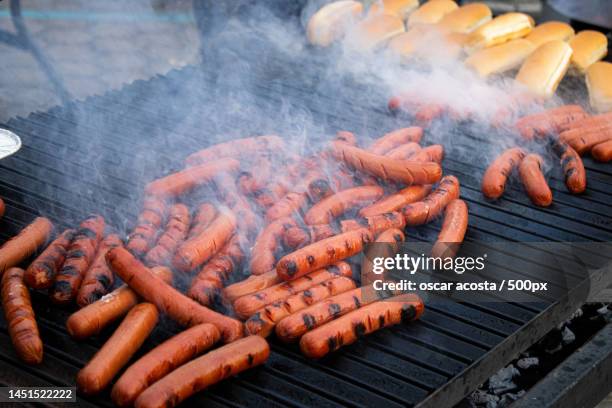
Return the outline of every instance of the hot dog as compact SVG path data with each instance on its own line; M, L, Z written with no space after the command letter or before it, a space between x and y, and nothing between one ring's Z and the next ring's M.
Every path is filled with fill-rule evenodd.
M612 158L612 140L608 141L597 145L595 145L591 151L591 154L595 160L602 162L609 162Z
M231 274L240 266L244 258L244 253L240 246L239 240L235 235L219 253L218 253L208 262L204 266L197 276L192 280L190 288L188 292L188 296L206 306L212 304L215 299L218 295Z
M33 261L27 269L24 278L27 285L32 288L39 289L44 289L51 286L58 270L64 262L68 247L72 241L76 230L68 229L61 234Z
M214 220L217 215L217 211L214 205L210 203L204 203L199 205L198 209L192 221L187 238L192 238L198 235Z
M114 283L114 275L107 266L105 258L106 252L110 249L123 244L120 238L117 234L110 234L101 242L98 249L94 260L86 272L81 285L78 291L77 298L77 304L82 307L94 302L107 293Z
M299 213L300 209L306 205L308 199L306 193L293 192L289 192L273 205L266 211L266 219L269 223L285 217L290 217L295 213Z
M352 271L350 265L345 262L339 262L322 269L320 269L307 275L289 282L283 282L260 291L238 298L234 303L234 310L239 317L243 318L247 318L253 314L258 310L272 303L283 300L297 293L310 288L317 284L339 276L352 277Z
M318 269L326 267L332 264L350 257L360 252L365 244L372 241L373 237L372 233L366 228L362 228L357 230L346 232L311 244L281 258L277 264L276 269L279 276L285 280L292 280Z
M571 123L564 129L564 131L577 130L583 130L592 129L604 127L612 125L612 112L601 114L586 117L578 121Z
M235 215L228 209L220 211L216 218L198 235L180 244L174 255L172 263L175 268L184 272L189 272L199 267L221 249L229 240L233 234L236 228L237 222Z
M181 325L188 326L203 323L212 323L221 331L224 341L229 342L241 337L243 333L243 326L239 321L213 311L199 304L181 293L150 272L147 268L123 248L117 247L108 252L106 257L111 269L139 295L144 299L154 304L171 318Z
M232 302L240 297L262 290L282 282L282 279L277 274L275 269L260 275L252 275L246 279L228 286L223 289L223 297Z
M429 103L425 104L422 104L416 111L414 115L415 121L425 128L427 126L436 119L441 117L448 111L448 107L442 104L438 103Z
M120 325L84 368L80 370L77 376L77 384L80 391L89 395L101 392L140 347L154 328L158 320L158 312L155 306L149 303L142 303L132 308Z
M486 198L492 199L496 199L502 196L505 189L506 182L513 169L519 166L526 154L524 150L520 148L512 148L505 151L496 158L487 169L483 177L481 189Z
M240 164L238 160L230 158L223 159L209 162L173 173L167 176L153 181L148 184L145 189L145 193L152 196L161 198L178 197L188 192L201 185L211 182L218 175L225 173L233 173L239 170Z
M414 294L397 296L384 301L378 301L362 307L321 326L305 334L300 341L300 348L303 354L310 358L319 358L342 347L353 343L363 336L383 328L398 324L402 322L417 320L423 312L424 308L422 300Z
M43 344L41 340L31 303L29 292L23 281L24 276L24 272L21 268L11 267L3 273L2 280L1 295L2 307L6 320L11 341L19 358L28 364L38 364L42 362L43 356Z
M552 140L552 147L556 154L560 157L560 161L565 175L565 183L569 191L574 194L582 194L586 189L587 182L585 169L581 158L575 150L567 144L559 140Z
M421 146L418 143L412 142L405 144L401 145L387 152L385 155L386 156L393 159L404 160L408 160L412 156L417 153L421 150Z
M334 236L342 232L340 227L335 224L320 224L322 225L300 226L296 226L288 228L283 235L283 242L286 248L291 249L296 249L317 241Z
M336 133L336 134L335 140L337 140L348 144L353 146L357 146L357 140L355 136L352 132L348 131L345 131L341 130Z
M222 158L238 158L244 155L248 155L259 154L268 152L281 151L284 147L284 142L279 136L273 135L264 135L261 136L239 139L217 144L189 155L185 161L187 166L192 166L208 162Z
M47 242L53 230L53 224L46 218L42 217L38 217L30 224L20 231L20 233L3 244L0 248L0 276L8 269L18 264L32 255L36 250Z
M588 114L578 105L565 105L563 106L520 118L515 125L523 138L530 140L536 137L542 137L553 133L557 133L569 127L573 123L588 117Z
M145 256L145 263L150 266L159 265L167 265L171 260L174 253L179 245L184 241L187 236L190 224L190 220L189 209L183 204L175 204L170 209L168 219L165 230L159 238L156 244Z
M104 233L105 222L103 217L96 215L92 215L81 223L68 250L64 264L56 276L55 281L50 290L50 298L53 303L60 304L65 304L69 303L75 299L84 277L96 254L97 248Z
M125 371L113 386L111 396L113 401L121 407L132 406L137 397L147 388L170 372L212 347L220 339L220 333L213 324L201 324L192 327L170 338L139 359Z
M67 330L70 336L78 340L82 340L97 334L108 325L126 314L138 301L138 296L127 284L122 286L107 294L98 300L73 313L66 322ZM157 275L165 282L170 283L172 280L172 273L168 268L159 266L151 269L152 273Z
M374 154L358 148L350 146L341 142L332 142L332 150L335 157L345 163L350 167L358 171L362 171L378 177L384 181L393 181L402 182L406 184L432 184L438 181L442 175L442 170L439 164L435 163L420 163L409 161L391 159L387 157Z
M460 191L459 180L453 176L445 176L440 182L436 190L429 195L424 200L410 204L403 209L403 213L406 221L406 225L411 226L423 225L430 222L442 213L447 204L451 201L459 197Z
M287 229L296 226L296 222L291 218L286 217L275 221L269 224L260 234L255 241L252 252L252 257L250 261L250 269L251 273L257 275L265 273L269 271L274 267L276 260L275 255L281 238Z
M390 228L380 233L376 238L375 242L384 243L397 243L405 241L405 236L402 230L395 228Z
M385 193L381 186L362 186L341 191L324 199L312 207L305 215L304 219L307 224L323 224L328 223L350 210L354 208L366 205L380 198Z
M419 143L423 134L423 129L419 127L410 127L406 128L403 128L392 131L375 140L368 149L372 154L383 155L387 153L391 150L401 145L412 142Z
M248 369L263 364L269 356L269 346L265 339L259 336L250 336L219 348L208 353L178 368L145 390L137 399L135 403L135 408L169 408L175 406L193 394L202 390L214 384Z
M398 228L402 229L406 226L404 216L399 212L390 212L387 213L376 215L360 218L344 220L340 222L341 231L346 232L353 231L365 227L369 229L373 236L374 236L381 232L390 228Z
M431 192L431 185L415 185L403 189L394 194L385 197L371 205L360 210L359 214L365 217L388 213L399 210L407 205L421 200Z
M353 280L347 277L340 277L328 280L280 301L275 302L259 310L249 317L245 323L246 333L266 337L273 331L275 326L280 320L309 306L337 294L342 293L355 288L355 284Z
M468 224L468 209L466 204L463 200L457 199L450 202L446 208L444 222L436 242L431 251L432 257L454 257L464 239Z
M441 163L444 157L444 149L442 145L436 144L423 148L409 159L410 161L421 162L430 162Z
M612 125L607 125L609 126L582 130L578 129L574 129L563 132L560 135L560 140L569 144L578 154L583 155L590 151L595 146L610 140L612 140Z
M151 197L145 197L143 204L143 208L138 217L137 225L129 236L125 247L140 258L150 249L157 237L158 233L162 226L166 216L167 208L166 201Z
M547 183L542 170L542 165L543 161L542 157L536 154L529 154L524 158L519 167L519 172L521 180L528 195L534 204L545 207L551 205L553 200L552 193Z

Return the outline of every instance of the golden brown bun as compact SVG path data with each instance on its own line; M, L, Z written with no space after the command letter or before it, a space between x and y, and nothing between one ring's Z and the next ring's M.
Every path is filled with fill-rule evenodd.
M470 3L455 10L445 15L438 24L439 28L444 31L449 32L468 33L476 29L491 20L492 16L491 10L485 3Z
M536 26L525 38L531 42L536 48L549 41L556 40L569 41L574 35L574 29L569 25L565 23L557 21L550 21Z
M481 26L470 34L465 46L467 53L472 53L480 49L491 47L514 39L521 38L530 33L534 26L534 22L533 18L523 13L507 13L499 16Z
M458 7L454 1L450 0L431 0L425 3L410 15L407 23L409 28L419 24L433 24L437 23L447 14L457 9Z
M554 40L544 44L539 47L525 60L515 79L531 90L535 94L544 97L549 97L553 95L558 85L567 71L572 53L571 47L566 43L560 40Z
M390 14L394 14L404 20L408 17L410 13L417 9L419 6L419 0L376 0L371 6L369 11L369 15L374 15L384 13Z
M314 14L310 19L307 26L307 38L311 44L326 47L343 36L351 23L359 19L363 11L363 5L356 1L346 0L342 0L325 5Z
M594 110L601 113L612 111L612 63L606 62L595 62L586 70L586 82L589 93L589 98L591 106Z
M388 44L388 49L393 52L405 58L415 57L422 58L457 58L462 50L464 34L456 33L442 33L432 25L420 24L403 33L392 38Z
M522 63L535 49L532 43L524 39L516 39L509 42L485 49L476 52L466 59L465 64L476 71L480 76L485 77L495 74L500 74L513 69L519 67Z
M586 30L580 32L569 41L569 45L573 48L573 53L571 61L573 67L583 74L590 65L602 59L607 55L608 43L606 36L599 32L590 30Z
M366 51L374 49L382 45L393 37L405 31L403 20L395 15L389 14L378 14L380 15L371 16L358 23L347 35L348 45L355 49Z

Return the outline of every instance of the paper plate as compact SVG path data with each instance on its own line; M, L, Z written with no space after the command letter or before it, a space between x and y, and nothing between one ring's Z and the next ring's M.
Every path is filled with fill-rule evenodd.
M0 160L11 155L18 151L21 147L21 141L19 137L15 134L9 131L4 129L0 129Z

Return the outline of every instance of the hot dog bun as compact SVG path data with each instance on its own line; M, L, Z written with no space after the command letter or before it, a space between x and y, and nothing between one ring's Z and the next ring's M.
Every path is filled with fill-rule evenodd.
M369 11L369 15L386 14L391 14L396 16L404 20L415 10L419 7L419 0L376 0L371 6Z
M442 31L450 32L469 33L491 20L492 16L491 10L485 3L470 3L455 10L445 15L437 25Z
M574 29L568 24L557 21L550 21L537 26L524 38L530 41L536 48L547 42L554 40L569 41L574 35Z
M589 97L590 103L593 109L599 112L607 112L612 111L612 63L606 62L596 62L587 69L586 76L586 82L589 93Z
M534 22L533 18L523 13L507 13L501 15L481 26L471 33L466 42L466 52L472 53L480 49L486 48L506 42L515 39L523 37L530 33L534 26Z
M307 36L308 40L311 44L323 47L329 46L330 44L344 35L349 25L360 17L363 11L362 4L356 1L346 0L342 0L325 5L314 14L310 19L307 26Z
M450 0L437 0L426 2L409 15L407 22L408 27L412 27L418 24L433 24L437 23L447 14L457 9L458 7L454 1Z
M475 70L480 76L485 77L494 74L499 74L520 66L525 59L535 50L533 44L525 39L516 39L506 43L478 51L473 54L465 60L465 64Z
M608 43L606 36L598 31L586 30L580 32L569 41L569 44L573 50L571 61L573 67L580 73L585 73L588 67L594 63L602 59L607 55Z
M358 23L350 32L347 36L349 46L357 50L366 51L372 50L380 46L396 35L403 33L405 30L403 20L396 15L388 14L378 14L367 18Z
M566 43L560 40L555 40L544 44L536 49L524 62L516 77L516 80L527 87L534 93L540 96L549 97L555 93L558 85L565 75L567 71L572 53L571 47Z

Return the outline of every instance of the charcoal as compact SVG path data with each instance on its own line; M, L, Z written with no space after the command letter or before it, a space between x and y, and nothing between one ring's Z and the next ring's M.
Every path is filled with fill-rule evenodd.
M467 398L476 405L482 405L487 404L490 402L494 402L496 403L499 399L499 397L495 395L486 393L487 392L480 390L478 390L474 392Z
M566 326L563 331L562 334L562 340L565 345L569 344L575 341L576 339L576 337L574 333Z
M521 369L526 370L536 367L539 365L539 359L536 357L526 357L528 358L523 358L517 361L517 367Z
M516 389L517 385L512 381L514 377L517 377L521 373L513 365L509 365L499 371L489 379L489 391L493 392L494 394L499 395Z
M516 393L507 393L503 395L498 404L498 408L502 408L510 406L511 404L519 399L523 396L525 395L526 391L522 390L521 390Z

